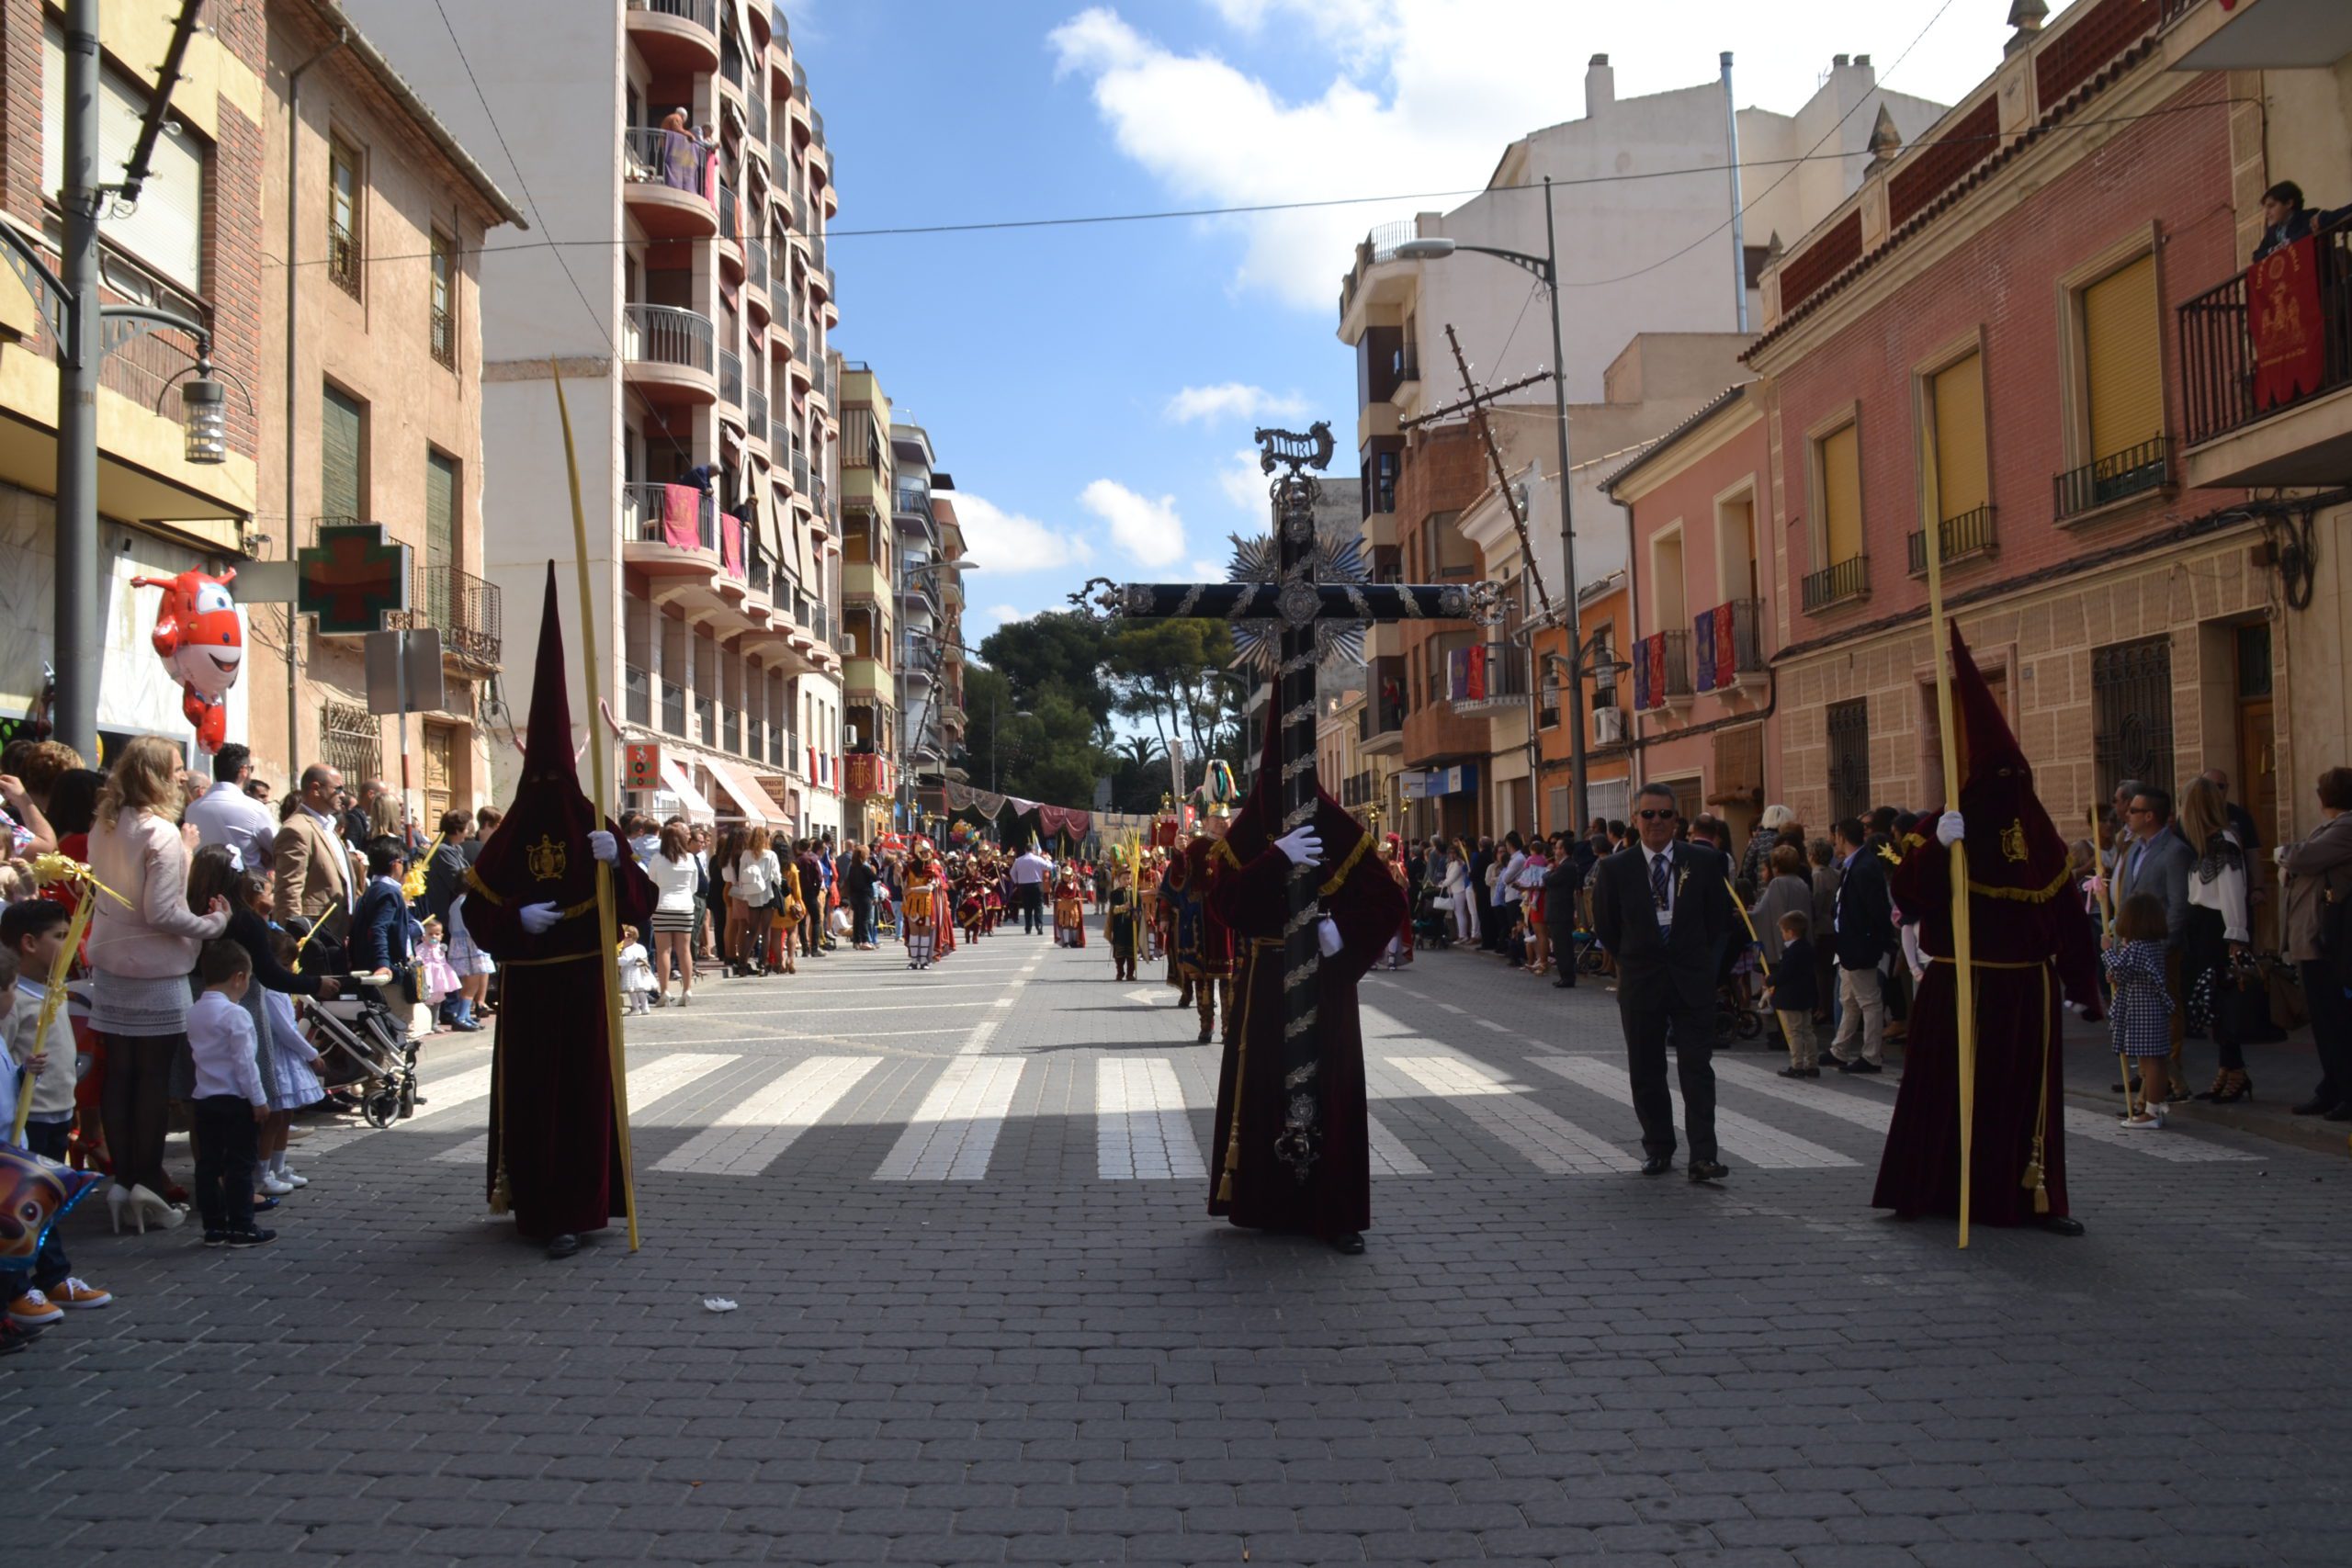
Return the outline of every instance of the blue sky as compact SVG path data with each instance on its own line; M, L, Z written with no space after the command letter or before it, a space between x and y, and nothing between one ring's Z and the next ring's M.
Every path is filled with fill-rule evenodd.
M972 557L966 635L975 643L1004 620L1056 606L1088 575L1170 581L1221 569L1230 531L1262 525L1263 488L1239 459L1253 424L1330 419L1349 456L1354 429L1353 360L1334 335L1338 284L1365 228L1460 199L1436 195L1311 212L963 233L856 237L854 230L1474 189L1516 135L1581 114L1584 63L1597 51L1611 54L1620 98L1713 79L1719 50L1734 50L1739 101L1793 111L1835 52L1872 54L1885 85L1949 102L1993 70L2007 33L1996 0L1814 0L1794 29L1787 8L1740 0L1153 0L1090 6L1070 0L799 0L786 7L835 157L842 200L830 249L841 286L840 350L871 363L903 416L923 423L957 486Z

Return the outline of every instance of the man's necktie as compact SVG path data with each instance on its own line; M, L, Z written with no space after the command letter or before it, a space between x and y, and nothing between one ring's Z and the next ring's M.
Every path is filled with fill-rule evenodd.
M1662 912L1668 911L1668 897L1670 856L1659 854L1652 859L1650 878L1656 908Z

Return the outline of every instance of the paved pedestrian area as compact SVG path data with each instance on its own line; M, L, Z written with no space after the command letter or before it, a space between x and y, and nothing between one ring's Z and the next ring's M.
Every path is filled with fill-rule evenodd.
M614 1233L552 1264L481 1210L487 1037L436 1037L418 1116L386 1132L321 1123L295 1155L313 1184L281 1205L274 1247L206 1252L191 1232L113 1238L95 1204L68 1222L76 1265L121 1296L0 1365L0 1455L13 1556L84 1567L250 1562L1342 1562L1893 1565L2342 1563L2352 1560L2352 1381L2345 1373L2352 1161L2206 1124L2127 1136L2086 1103L2069 1112L2076 1239L1983 1230L1962 1254L1948 1224L1893 1221L1867 1208L1895 1078L1790 1083L1760 1050L1721 1057L1725 1184L1642 1179L1609 995L1559 991L1474 953L1438 953L1365 983L1376 1224L1362 1258L1213 1223L1203 1212L1216 1058L1164 986L1114 981L1108 954L1006 932L917 976L886 952L804 961L797 977L706 982L693 1006L629 1021L643 1250Z

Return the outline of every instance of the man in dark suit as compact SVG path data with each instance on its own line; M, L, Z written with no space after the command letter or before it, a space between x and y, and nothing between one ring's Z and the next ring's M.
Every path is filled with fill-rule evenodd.
M1887 879L1887 865L1859 818L1838 822L1833 831L1835 858L1840 873L1834 902L1832 946L1838 972L1840 1022L1831 1050L1839 1072L1871 1074L1882 1072L1886 1016L1881 963L1897 943Z
M1574 988L1577 979L1577 956L1573 937L1577 924L1579 897L1589 874L1589 864L1575 853L1576 846L1567 834L1555 834L1552 847L1555 857L1543 880L1543 909L1552 952L1556 963L1559 976L1552 982L1556 988Z
M1671 789L1651 783L1634 799L1638 842L1601 862L1594 876L1595 930L1616 962L1621 1023L1625 1034L1634 1101L1642 1127L1645 1176L1669 1171L1676 1145L1672 1099L1667 1086L1666 1050L1671 1037L1691 1153L1687 1173L1693 1181L1715 1180L1729 1173L1719 1158L1714 1129L1715 1084L1711 1057L1722 1026L1716 1003L1716 976L1736 920L1730 895L1728 861L1713 848L1676 840L1677 812Z

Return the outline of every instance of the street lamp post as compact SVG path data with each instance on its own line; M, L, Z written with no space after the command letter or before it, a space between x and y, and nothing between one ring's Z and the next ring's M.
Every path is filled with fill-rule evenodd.
M1540 256L1497 247L1460 243L1448 237L1416 238L1397 246L1394 254L1397 259L1437 260L1463 251L1492 255L1533 274L1550 292L1554 363L1553 378L1556 424L1560 525L1565 579L1563 614L1569 648L1577 650L1581 644L1572 508L1570 433L1566 403L1564 344L1551 178L1544 178L1547 253ZM1569 705L1572 829L1581 831L1587 808L1587 753L1580 658L1570 660ZM1540 814L1541 779L1532 780L1532 808Z

